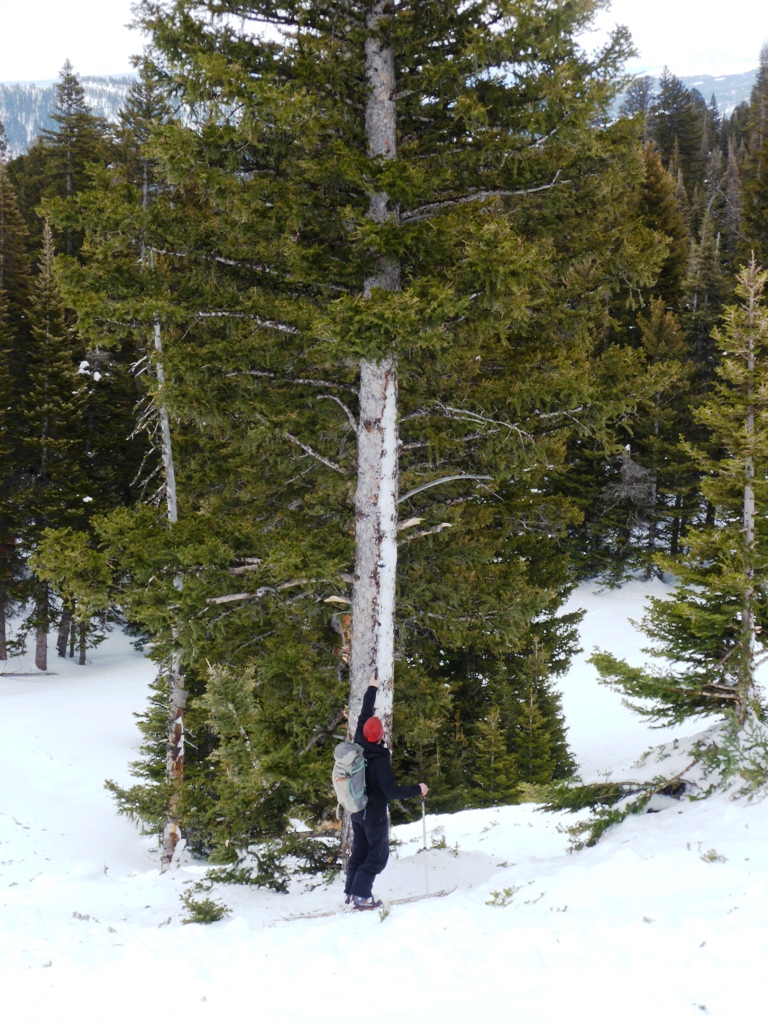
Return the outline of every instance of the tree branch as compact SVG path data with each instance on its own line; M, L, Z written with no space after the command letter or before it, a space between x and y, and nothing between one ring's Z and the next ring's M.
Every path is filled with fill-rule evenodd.
M492 480L493 476L483 475L479 475L460 474L445 477L425 483L414 488L398 499L398 503L402 503L422 491L448 482L469 480L482 481Z
M349 408L336 396L328 394L318 395L318 399L328 399L338 404L345 414L353 432L357 433L357 423Z
M297 335L300 333L299 328L276 321L266 320L256 314L240 313L229 311L210 311L206 312L199 312L194 315L198 319L228 318L249 320L255 322L261 327L272 329L293 335Z
M300 448L306 453L329 468L343 475L348 475L347 471L336 462L323 456L309 445L301 441L293 435L288 432L283 432L282 436L289 441Z
M508 189L486 190L451 199L428 204L416 209L403 212L400 218L400 224L412 223L432 216L445 210L472 203L484 201L488 199L520 196L532 194L552 189L558 184L568 184L567 180L559 181L561 170L558 170L550 183L525 189L513 190Z

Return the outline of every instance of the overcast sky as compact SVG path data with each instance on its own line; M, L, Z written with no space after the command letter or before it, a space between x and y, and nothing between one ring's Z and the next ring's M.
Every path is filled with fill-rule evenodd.
M143 36L126 28L131 16L131 0L0 0L0 82L55 80L65 60L69 59L79 75L119 74L130 70L130 55L141 51ZM768 3L764 0L733 0L717 5L717 15L710 13L713 6L705 0L613 0L611 11L600 16L600 25L626 24L630 29L641 56L629 66L632 71L653 71L667 64L678 74L697 74L706 70L723 73L756 68L762 42L768 40Z

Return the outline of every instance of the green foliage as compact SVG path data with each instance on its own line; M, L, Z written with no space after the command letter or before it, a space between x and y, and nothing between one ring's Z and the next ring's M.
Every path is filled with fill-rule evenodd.
M184 924L207 924L214 923L223 919L231 913L231 908L210 898L196 899L192 892L186 892L180 898L189 916L182 919Z
M764 722L751 713L742 726L734 715L729 715L725 727L703 751L702 758L706 776L714 777L713 788L730 790L734 798L762 799L766 793L768 785L768 731Z
M105 613L114 600L113 573L104 551L95 549L88 534L66 527L56 530L46 529L41 536L35 552L29 559L29 564L39 579L51 584L71 609L76 622L87 623L96 615Z
M689 717L733 708L742 723L749 709L759 710L760 699L755 680L755 653L764 645L761 630L767 611L768 566L762 554L766 518L758 513L768 502L765 468L768 464L768 401L762 381L768 343L768 316L759 304L767 275L753 263L739 274L737 292L742 302L725 310L723 330L714 335L724 354L716 388L694 414L710 435L706 451L688 444L684 448L703 474L702 491L717 511L717 523L688 537L688 550L676 559L659 559L662 566L674 574L677 584L669 599L652 599L641 626L655 644L646 652L673 663L673 669L637 669L603 651L591 658L606 683L629 695L633 709L658 721L677 722Z
M502 891L492 891L490 900L485 901L487 906L500 907L505 907L511 904L515 896L523 888L520 886L505 887Z

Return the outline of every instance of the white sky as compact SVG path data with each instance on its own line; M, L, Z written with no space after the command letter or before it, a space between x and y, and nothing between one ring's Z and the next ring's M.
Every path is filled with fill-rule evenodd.
M130 69L130 55L142 50L143 36L125 27L131 18L131 0L0 0L0 82L54 80L68 57L79 75L103 75L124 73ZM717 7L717 15L711 13L713 6L705 0L613 0L611 11L600 16L599 25L627 24L641 56L629 66L632 71L656 70L667 63L677 74L696 74L706 71L725 73L756 68L761 44L768 39L768 3L764 0L731 0Z

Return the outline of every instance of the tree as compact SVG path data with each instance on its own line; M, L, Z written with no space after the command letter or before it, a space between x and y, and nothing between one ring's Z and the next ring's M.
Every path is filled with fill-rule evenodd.
M648 129L650 137L657 145L665 165L674 175L680 168L687 189L691 191L698 182L703 168L702 150L706 105L698 92L687 89L681 80L665 66L659 79L659 85L650 110Z
M675 181L662 165L661 158L654 144L647 141L643 150L645 177L638 191L638 200L642 217L648 226L664 235L667 240L668 252L654 289L655 294L662 297L673 308L680 302L685 280L689 247L689 236L676 193Z
M106 163L110 155L105 122L92 113L85 100L85 92L71 64L67 59L59 75L56 105L51 117L56 127L43 131L29 151L13 161L10 168L18 193L20 207L29 227L31 246L36 250L41 245L44 219L40 206L53 199L71 197L83 188L87 181L87 169L90 163ZM70 255L77 254L81 243L81 233L78 225L74 222L64 224L54 237L55 248Z
M306 751L303 799L316 808L313 760L338 723L346 688L352 724L372 665L379 666L382 715L390 732L395 649L405 678L423 681L420 728L426 731L427 708L445 706L438 651L492 647L497 658L526 649L534 617L551 618L558 587L536 586L527 552L532 540L560 537L574 516L568 502L546 495L549 474L564 461L565 441L575 429L596 432L635 396L605 399L604 380L632 378L633 359L610 345L611 311L654 282L662 253L659 236L635 221L624 200L625 183L642 175L633 126L605 124L627 40L622 32L592 58L573 42L592 15L591 3L556 12L524 4L354 4L343 11L317 2L277 12L272 4L221 3L211 13L184 0L141 7L156 48L154 75L175 88L186 118L161 127L151 143L166 191L139 220L155 268L138 289L130 264L139 246L135 222L107 225L118 206L105 201L100 219L90 203L89 258L68 294L91 326L147 333L162 323L166 404L178 428L180 485L188 497L179 522L152 554L161 576L131 565L136 579L154 578L155 618L175 572L181 571L185 590L173 598L191 684L207 689L205 661L257 674L250 711L258 729L260 793L280 815L289 804L278 770L290 751ZM249 22L260 17L291 30L276 41L254 39ZM147 551L159 536L143 517L137 518L136 551ZM192 539L205 532L208 561L188 559ZM425 652L435 672L418 674L417 661ZM224 786L207 765L207 792ZM338 607L351 608L351 637ZM243 29L232 29L232 13L244 17Z
M20 401L22 420L21 469L23 480L20 490L25 509L24 521L20 525L27 549L32 550L45 529L69 525L80 526L87 520L89 496L84 470L85 452L82 442L85 393L67 324L63 300L54 275L54 253L52 232L46 223L43 234L43 250L31 297L30 318L33 345L29 355L28 386ZM47 634L50 622L51 596L47 582L37 578L34 588L35 608L32 619L37 635L36 665L41 670L47 670Z
M30 271L26 245L26 231L6 168L0 154L0 454L3 466L2 481L0 485L0 658L5 659L7 646L7 618L23 601L25 576L24 561L18 542L21 509L18 499L19 484L20 423L13 411L15 396L24 392L26 384L25 370L29 353L29 299Z
M619 111L620 116L633 117L639 115L645 120L651 108L654 80L650 75L635 77L625 91Z
M753 260L738 276L736 290L740 303L726 308L722 329L715 333L715 342L724 352L714 390L695 415L707 429L717 456L687 446L702 470L702 490L716 510L717 524L688 535L688 552L666 563L679 582L668 599L653 599L641 625L654 644L647 652L673 662L670 670L637 669L603 651L592 658L604 681L636 700L644 697L650 704L631 704L639 713L667 721L680 721L690 716L729 711L742 727L750 711L762 712L755 672L757 652L766 645L761 631L768 611L768 564L764 558L765 517L758 514L768 499L766 468L768 457L768 401L764 381L768 344L768 313L760 303L768 276Z
M742 223L744 236L743 251L754 253L763 264L768 263L768 217L766 199L768 195L768 42L761 49L757 79L751 94L747 124L749 137L748 152L744 167L742 195Z

